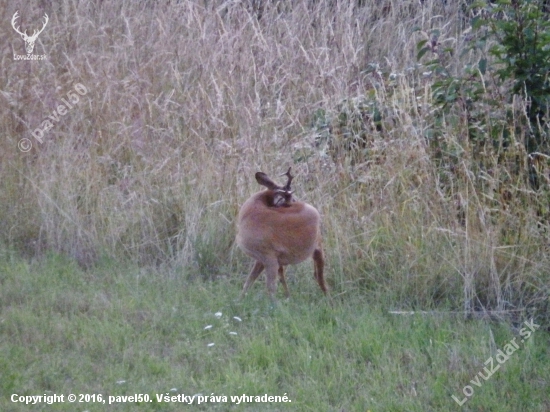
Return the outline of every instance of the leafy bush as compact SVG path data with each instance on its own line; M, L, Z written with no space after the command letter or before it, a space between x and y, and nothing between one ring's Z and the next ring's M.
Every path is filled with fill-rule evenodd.
M314 114L313 125L316 135L316 145L324 147L328 151L335 162L348 158L352 164L366 160L370 157L368 144L370 136L383 130L380 106L374 96L362 96L357 98L345 99L338 104L333 112L328 112L323 109L318 109Z
M440 31L435 29L428 33L417 44L417 59L427 55L433 58L425 63L432 78L433 119L426 133L435 160L443 171L441 180L448 188L451 184L447 171L456 171L458 163L468 158L473 183L489 201L488 207L506 208L512 199L524 204L533 203L540 222L549 220L548 202L550 198L549 175L550 161L549 122L550 84L548 76L550 69L550 23L544 2L535 0L521 1L499 0L493 4L482 1L475 2L470 6L471 26L461 40L464 44L459 58L468 61L465 65L456 67L455 48L446 44L455 44L440 38ZM444 138L449 123L458 130L462 129L468 138L463 144ZM520 188L525 184L539 193L535 196Z
M494 4L481 1L473 3L469 9L473 16L471 23L472 33L467 34L464 39L466 43L461 56L469 55L469 63L456 73L452 72L455 47L443 45L447 43L440 39L440 31L436 29L424 34L424 38L417 44L417 56L419 60L429 52L434 58L425 63L434 78L432 86L434 104L437 108L431 133L437 135L438 127L443 121L466 122L469 140L477 151L483 150L487 142L497 147L512 148L514 143L514 134L527 153L540 152L548 153L550 149L548 138L548 117L550 98L550 83L547 75L550 70L550 24L547 13L543 9L543 2L535 0L522 1L499 0ZM512 106L516 97L525 98L525 106Z
M550 70L550 22L548 18L548 11L544 10L546 1L537 0L516 1L504 0L499 0L496 5L491 7L487 18L480 18L474 22L474 26L487 27L488 33L494 35L497 39L497 43L490 48L491 55L495 57L497 66L496 73L501 81L512 80L511 92L515 95L522 95L528 99L527 114L531 128L526 144L527 152L543 151L547 153L549 149L548 130L548 116L550 105L550 81L548 77Z

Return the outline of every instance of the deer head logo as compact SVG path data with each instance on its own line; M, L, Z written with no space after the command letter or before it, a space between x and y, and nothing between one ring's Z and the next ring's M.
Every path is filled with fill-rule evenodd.
M49 20L49 18L47 14L44 15L44 22L42 27L39 31L35 30L32 36L28 36L25 32L21 32L18 25L16 28L16 21L19 16L17 10L15 14L14 14L11 22L14 29L17 33L21 35L21 36L25 42L25 47L27 54L31 54L34 48L35 42L39 34L43 31L47 24Z

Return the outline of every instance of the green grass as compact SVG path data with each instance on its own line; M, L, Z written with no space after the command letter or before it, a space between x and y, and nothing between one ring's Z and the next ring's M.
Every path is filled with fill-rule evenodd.
M50 255L38 262L29 262L5 252L0 261L0 411L110 411L251 410L350 411L444 411L448 410L495 411L547 411L550 407L547 391L550 381L549 335L545 324L531 335L489 379L477 387L469 383L483 369L485 361L514 338L519 342L518 328L480 320L466 321L461 317L446 314L401 316L388 314L388 303L381 297L351 293L336 297L334 307L330 307L309 275L309 267L289 272L291 300L284 300L279 289L279 302L273 305L266 296L264 282L257 282L243 301L237 300L244 278L237 275L206 281L169 270L146 270L105 261L94 269L83 271L72 261L57 255ZM23 395L65 394L102 394L108 403L108 396L148 394L153 401L148 403L121 403L110 406L93 402L29 406L9 401L13 393ZM190 406L179 403L157 403L155 394L227 396L227 401ZM291 403L231 403L231 396L287 395ZM472 385L474 393L461 409L452 398L452 394L462 400L464 385Z
M11 0L0 3L0 14L9 18L18 10L22 29L31 34L47 13L51 21L37 40L35 53L49 56L45 61L15 61L11 53L23 53L24 42L8 23L0 25L1 64L0 157L0 411L60 410L75 411L136 410L135 404L106 405L93 403L28 406L10 402L11 395L98 394L106 396L173 394L289 396L291 403L261 404L206 403L201 405L147 402L139 410L198 410L413 411L549 411L549 202L550 192L548 152L529 157L525 144L530 132L522 120L530 102L503 89L492 95L489 58L484 78L462 79L463 68L481 63L467 47L480 42L470 24L476 15L457 1L270 1L182 0L150 2L93 0L83 8L68 0L35 4ZM274 177L292 167L297 197L315 206L321 214L327 277L336 304L330 308L312 278L310 263L288 271L292 298L273 306L259 281L244 301L237 301L249 259L235 251L235 218L243 202L259 189L253 177L258 170ZM447 96L459 101L446 112L437 112L441 79L430 68L429 55L419 62L417 44L436 34L445 56L441 62L452 75L444 81L483 84L488 94L471 107L449 87ZM486 360L516 337L531 313L542 325L490 379L474 386ZM39 141L31 135L78 84L88 91ZM504 323L465 319L452 311L480 315L488 311L522 313ZM474 127L491 141L468 139L475 121L496 127ZM388 310L433 310L431 315L399 316ZM451 397L461 398L466 384L475 392L461 408ZM538 191L530 185L532 166L541 174ZM20 150L24 138L33 144L31 151Z

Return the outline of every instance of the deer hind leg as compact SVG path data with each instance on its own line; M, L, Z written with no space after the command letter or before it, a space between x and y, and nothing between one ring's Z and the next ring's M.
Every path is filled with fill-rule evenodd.
M279 266L278 275L279 275L279 279L283 287L284 291L286 297L289 298L290 296L284 273L284 268L283 266Z
M274 296L276 291L277 285L276 281L277 281L279 267L278 260L274 259L268 261L264 263L266 271L266 280L267 290L269 295L272 300L274 300Z
M252 269L245 282L243 289L241 293L241 298L243 298L249 288L254 282L258 277L260 275L264 268L264 264L259 261L256 261Z
M314 251L313 255L314 267L314 276L321 289L326 296L327 293L327 289L324 278L324 259L322 250L319 248Z

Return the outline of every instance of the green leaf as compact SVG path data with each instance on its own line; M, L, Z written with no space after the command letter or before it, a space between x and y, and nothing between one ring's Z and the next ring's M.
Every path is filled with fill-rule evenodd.
M423 48L428 41L429 40L425 39L420 41L419 41L416 46L418 51Z
M471 24L473 30L476 30L483 26L487 24L487 21L483 18L479 16L477 16L473 18Z
M483 58L479 61L478 66L478 67L482 75L485 75L487 66L487 59L485 58Z
M487 6L486 1L474 1L468 8L468 10L471 10L477 8L482 8Z
M454 53L454 48L452 47L446 47L442 50L447 53L448 53L452 56Z
M420 60L430 49L429 47L425 47L419 51L417 55L417 60Z

